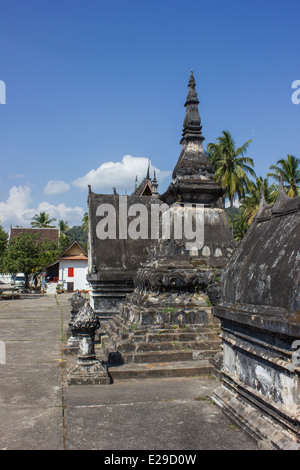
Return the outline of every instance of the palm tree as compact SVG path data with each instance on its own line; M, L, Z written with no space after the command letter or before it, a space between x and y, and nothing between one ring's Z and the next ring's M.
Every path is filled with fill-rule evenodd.
M58 225L60 232L60 234L64 234L65 235L66 233L70 228L67 221L59 220Z
M245 235L247 231L249 226L244 213L243 213L241 209L234 217L234 240L238 242L242 240Z
M59 242L59 249L62 251L69 245L71 241L70 237L66 234L70 228L67 221L60 220L58 224L58 225L60 231Z
M255 183L252 181L249 187L248 194L243 197L241 201L241 209L249 226L251 224L256 214L260 204L261 196L262 191L267 204L272 205L275 203L277 196L278 192L278 188L274 183L270 185L269 184L268 178L257 177Z
M31 222L31 226L33 227L44 228L54 228L54 226L50 224L55 221L57 220L54 218L50 219L50 216L44 212L40 212L39 214L34 214L36 215L32 218L33 222Z
M82 220L82 227L85 232L88 232L88 213L86 212L83 217Z
M276 165L271 165L269 170L274 170L276 173L268 173L267 176L272 177L279 182L281 176L284 187L288 196L293 197L300 195L300 159L292 155L287 154L287 158L278 160Z
M225 196L229 199L231 211L231 229L233 234L233 220L234 216L233 211L233 203L236 196L240 199L244 196L251 182L246 174L249 174L255 177L255 173L253 169L254 164L252 159L244 156L252 140L250 140L243 144L241 147L237 148L233 139L229 131L222 131L222 135L217 139L217 143L211 143L207 145L208 157L214 168L215 172L215 180L224 188L226 188Z

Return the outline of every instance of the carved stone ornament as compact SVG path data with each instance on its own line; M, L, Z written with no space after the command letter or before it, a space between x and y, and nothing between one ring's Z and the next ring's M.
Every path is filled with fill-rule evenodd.
M92 307L86 302L76 316L73 322L73 327L79 338L79 348L77 361L74 367L70 371L68 381L68 385L93 384L109 384L110 380L106 369L96 357L95 350L95 332L100 326L100 322Z
M75 330L79 334L87 334L94 335L96 330L100 327L100 323L99 318L95 315L94 311L87 301L80 310L76 316L73 322L73 326Z
M71 321L73 321L76 315L82 307L83 307L87 300L83 298L81 294L78 289L73 293L73 294L71 298L68 299L68 301L71 307Z
M78 289L73 293L71 298L68 299L71 309L71 318L68 324L71 335L68 341L67 345L64 350L65 353L76 353L78 349L79 345L79 340L78 335L73 326L74 320L79 311L84 305L88 300L83 298Z

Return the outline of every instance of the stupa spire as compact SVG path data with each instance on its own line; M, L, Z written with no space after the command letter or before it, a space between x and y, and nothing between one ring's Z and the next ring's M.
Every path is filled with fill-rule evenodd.
M192 202L214 206L225 191L214 181L214 170L205 153L202 146L203 141L201 120L198 108L199 101L196 90L196 84L193 72L191 70L188 86L188 92L185 104L186 111L183 126L182 137L180 143L182 148L179 158L172 174L173 181L165 193L161 197L171 203L172 199L178 202Z
M196 90L196 84L192 69L190 76L188 87L189 88L185 104L186 112L183 124L183 130L182 137L185 138L191 137L195 137L203 141L202 130L201 120L199 112L198 107L199 102ZM182 143L182 139L180 143Z

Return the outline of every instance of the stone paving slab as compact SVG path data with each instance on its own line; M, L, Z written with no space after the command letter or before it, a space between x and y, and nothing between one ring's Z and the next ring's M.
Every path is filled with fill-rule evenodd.
M82 387L77 386L65 388L66 448L71 450L79 447L85 449L124 450L145 450L149 449L162 450L208 450L219 449L236 450L241 448L251 450L257 448L254 444L246 439L243 433L224 419L220 411L211 401L210 397L218 381L210 378L173 378L171 379L157 379L133 380L116 382L113 386L106 386L100 387L86 386L84 397L82 395ZM78 430L87 429L83 441L78 441Z
M0 365L0 381L1 385L0 402L0 406L10 408L16 406L20 407L51 406L62 406L62 388L61 384L62 378L61 370L57 364L44 364L37 365L25 365L22 367L11 366L4 374L2 371L4 366Z
M2 366L4 373L5 369L9 371L13 365L17 365L21 367L24 365L28 365L53 362L61 361L61 344L57 340L49 339L31 340L26 339L20 340L5 341L6 349L6 367ZM1 321L0 326L1 328Z
M0 405L0 450L64 450L64 435L62 415L62 411L61 407L41 407L15 406L8 408Z
M61 326L58 320L54 321L52 320L54 319L42 318L43 328L41 328L41 318L37 319L26 318L22 319L0 319L0 340L4 341L8 341L12 340L16 341L21 340L28 340L32 341L43 340L56 339L60 340L61 336Z
M0 364L0 449L81 450L141 450L152 449L163 450L216 449L241 450L258 448L251 440L228 421L210 398L213 391L219 384L218 380L207 377L157 378L115 380L113 385L67 386L67 373L77 357L65 355L61 347L66 341L70 316L68 300L71 294L63 294L59 296L49 295L9 301L6 306L0 303L0 335L6 342L7 364Z

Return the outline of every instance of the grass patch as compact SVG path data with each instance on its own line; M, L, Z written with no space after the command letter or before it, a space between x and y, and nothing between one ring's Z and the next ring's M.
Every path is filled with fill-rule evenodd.
M168 307L170 308L166 308L162 310L162 313L175 313L179 310L176 308Z
M197 401L205 401L211 404L214 404L213 400L210 398L212 397L206 396L202 397L195 397L194 400Z

